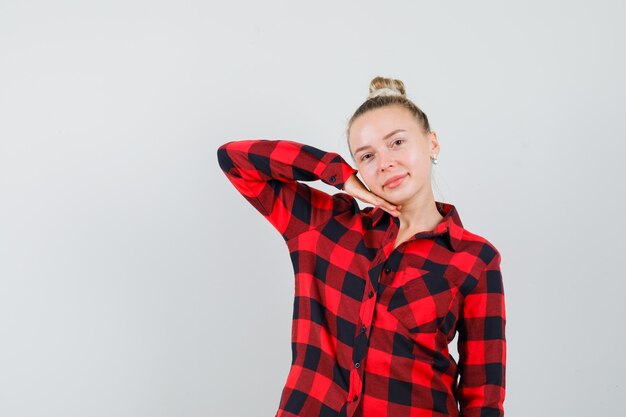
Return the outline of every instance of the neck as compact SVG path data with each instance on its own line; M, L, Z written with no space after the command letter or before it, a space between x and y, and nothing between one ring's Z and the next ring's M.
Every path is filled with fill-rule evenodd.
M423 231L432 231L439 223L443 217L437 209L432 191L427 198L421 199L416 199L409 203L403 205L399 217L401 230L407 230L415 233Z

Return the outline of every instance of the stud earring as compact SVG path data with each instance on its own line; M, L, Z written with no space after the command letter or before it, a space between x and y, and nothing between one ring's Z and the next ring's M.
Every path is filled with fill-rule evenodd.
M438 162L436 155L432 156L431 157L431 161L433 165L436 165Z

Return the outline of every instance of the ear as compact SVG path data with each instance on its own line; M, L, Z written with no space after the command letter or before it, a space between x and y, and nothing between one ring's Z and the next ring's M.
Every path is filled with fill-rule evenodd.
M439 143L437 137L437 133L434 131L430 131L427 135L429 142L431 155L438 155L440 151L440 148Z

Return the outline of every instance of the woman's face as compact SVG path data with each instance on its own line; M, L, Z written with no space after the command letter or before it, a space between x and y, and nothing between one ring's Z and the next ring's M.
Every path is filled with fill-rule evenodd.
M432 193L431 182L431 155L439 154L439 147L435 132L425 133L419 123L408 109L398 105L391 105L366 112L353 121L349 131L349 147L359 172L366 185L373 193L394 204L405 206L409 203L428 197Z

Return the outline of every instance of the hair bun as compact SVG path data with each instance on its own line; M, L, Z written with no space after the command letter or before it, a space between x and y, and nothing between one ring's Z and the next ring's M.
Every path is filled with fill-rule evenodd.
M375 77L370 83L369 89L370 93L368 97L357 109L349 120L347 134L349 138L350 134L350 128L355 120L363 114L369 111L392 105L398 105L410 111L422 128L424 132L430 132L430 126L426 114L409 99L407 98L404 84L401 80L381 77Z
M369 99L381 96L399 96L406 97L406 93L405 89L404 84L401 80L386 78L378 76L373 79L370 83L368 99Z

